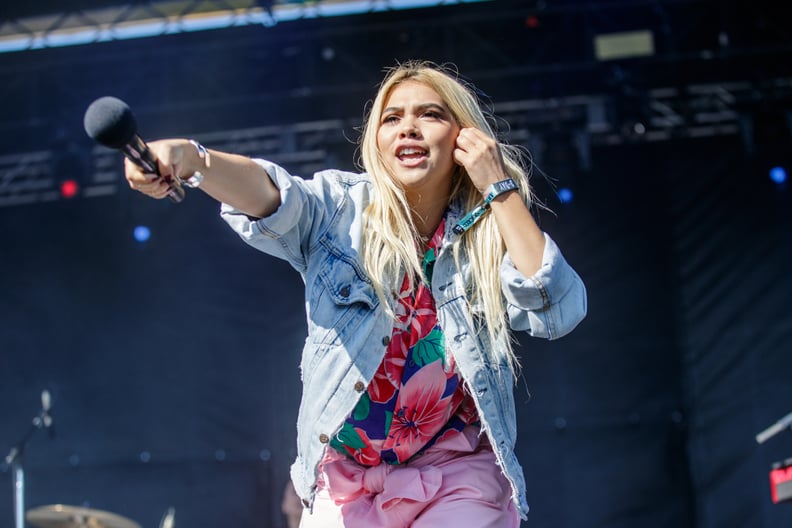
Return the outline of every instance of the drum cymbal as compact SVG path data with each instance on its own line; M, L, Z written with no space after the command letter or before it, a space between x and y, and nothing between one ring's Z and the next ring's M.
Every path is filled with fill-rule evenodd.
M112 513L100 510L65 505L55 504L32 509L27 511L26 518L28 522L41 528L141 528L140 525L131 520Z

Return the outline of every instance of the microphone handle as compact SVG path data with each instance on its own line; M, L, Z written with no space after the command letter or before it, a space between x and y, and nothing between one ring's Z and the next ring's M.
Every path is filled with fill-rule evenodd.
M136 134L131 141L122 146L120 149L125 156L146 172L155 174L159 177L163 177L160 173L157 161L144 141ZM174 181L172 176L168 175L165 179L169 186L168 198L175 203L179 203L184 199L185 193L184 189Z

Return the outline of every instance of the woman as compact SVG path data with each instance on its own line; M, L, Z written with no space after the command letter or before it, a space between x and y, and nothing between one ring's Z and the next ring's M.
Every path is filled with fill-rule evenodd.
M200 188L222 203L221 215L251 246L289 261L305 279L309 331L301 361L303 393L298 420L298 456L292 467L292 481L306 509L300 526L433 527L456 519L468 527L516 527L527 512L524 478L515 454L516 418L512 391L517 365L509 332L514 329L552 340L570 332L586 314L586 293L581 280L532 217L528 169L519 149L498 142L474 90L447 68L416 60L389 69L366 118L361 144L362 174L331 170L319 172L308 181L293 176L273 163L210 150L188 140L168 140L152 143L163 175L200 183ZM129 186L156 198L166 197L169 185L127 163Z

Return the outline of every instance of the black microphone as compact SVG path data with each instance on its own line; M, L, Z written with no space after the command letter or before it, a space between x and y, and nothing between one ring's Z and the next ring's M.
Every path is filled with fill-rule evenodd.
M109 148L120 150L130 160L146 172L161 176L156 158L138 134L137 122L129 106L120 99L110 96L105 96L97 99L88 106L84 118L84 128L89 137ZM164 178L169 185L168 197L172 202L177 203L183 200L185 193L184 189L169 175Z

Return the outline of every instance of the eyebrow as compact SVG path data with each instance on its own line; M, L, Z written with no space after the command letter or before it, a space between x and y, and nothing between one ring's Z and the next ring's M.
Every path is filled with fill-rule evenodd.
M445 107L436 103L429 102L420 104L416 107L419 111L423 111L429 109L435 109L448 114L449 110ZM385 108L382 112L383 115L390 113L398 113L403 111L403 107L396 107L394 106Z

